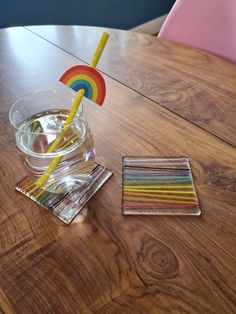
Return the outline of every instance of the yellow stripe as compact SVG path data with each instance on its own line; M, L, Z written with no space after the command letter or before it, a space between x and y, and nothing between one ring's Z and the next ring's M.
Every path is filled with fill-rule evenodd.
M180 189L184 188L182 189L191 188L192 190L192 185L183 186L185 185L179 186L175 185L170 186L164 185L163 186L157 185L128 185L130 186L126 185L125 186L124 188L129 189L148 189L146 188L155 189L172 188Z
M46 190L42 190L34 197L37 199L38 201L38 199L45 191Z
M180 194L194 194L194 191L180 191L176 190L178 191L168 190L151 190L139 189L141 190L135 189L128 189L124 188L124 191L131 192L148 192L159 193Z
M167 196L169 195L160 195L156 197L168 198L173 199L180 199L191 200L195 200L195 197L178 196L171 195ZM140 193L126 192L124 193L125 197L127 195L131 195L136 196L134 195L141 196L155 196L154 194Z
M35 182L31 181L32 182L29 182L21 187L21 188L25 190L32 186Z

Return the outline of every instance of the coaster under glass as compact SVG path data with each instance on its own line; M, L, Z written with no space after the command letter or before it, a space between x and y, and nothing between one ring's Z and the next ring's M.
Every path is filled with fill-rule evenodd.
M201 211L194 184L190 166L189 159L185 157L181 158L166 158L144 157L123 157L123 182L122 205L122 211L124 215L200 215Z
M85 182L75 191L58 194L56 194L39 189L35 191L32 195L25 191L23 187L31 180L29 177L26 177L19 182L16 186L16 190L20 192L25 195L38 204L43 207L65 223L68 225L83 208L88 201L103 185L112 175L112 172L104 166L97 164L91 174Z

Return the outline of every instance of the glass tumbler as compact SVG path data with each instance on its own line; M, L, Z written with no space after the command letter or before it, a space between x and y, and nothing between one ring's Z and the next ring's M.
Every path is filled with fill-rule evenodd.
M59 194L72 191L77 189L87 180L93 169L95 164L95 151L93 145L93 138L86 119L82 115L82 102L73 121L64 134L56 149L52 152L47 152L49 147L61 133L75 98L75 94L69 91L48 89L50 90L39 90L29 94L17 100L10 110L9 115L10 123L14 129L16 144L20 153L20 157L24 167L29 177L35 182L41 176L55 157L61 156L62 158L55 170L51 174L48 180L42 187L46 191Z

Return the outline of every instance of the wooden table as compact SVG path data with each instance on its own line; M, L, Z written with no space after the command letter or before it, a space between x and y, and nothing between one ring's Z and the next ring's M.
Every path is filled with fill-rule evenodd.
M13 134L8 121L8 111L13 102L21 96L36 89L57 86L60 75L68 68L74 65L89 62L103 28L67 26L34 27L5 29L0 30L0 138L1 144L0 175L0 311L7 313L194 313L236 313L236 227L236 67L208 54L159 40L152 36L117 30L107 30L111 36L98 67L104 74L107 85L107 98L102 108L85 104L85 113L92 130L98 155L113 169L114 175L104 187L91 199L82 216L67 226L14 190L14 186L25 174L18 157ZM196 185L202 208L202 217L127 217L121 215L121 155L172 156L190 156Z

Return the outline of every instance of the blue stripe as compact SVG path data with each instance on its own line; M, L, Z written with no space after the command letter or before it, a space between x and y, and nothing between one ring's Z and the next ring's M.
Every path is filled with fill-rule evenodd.
M85 97L87 97L87 98L92 100L93 96L93 90L92 86L88 81L79 79L80 80L77 80L70 85L70 89L71 88L75 91L77 92L78 90L83 89L85 90Z

